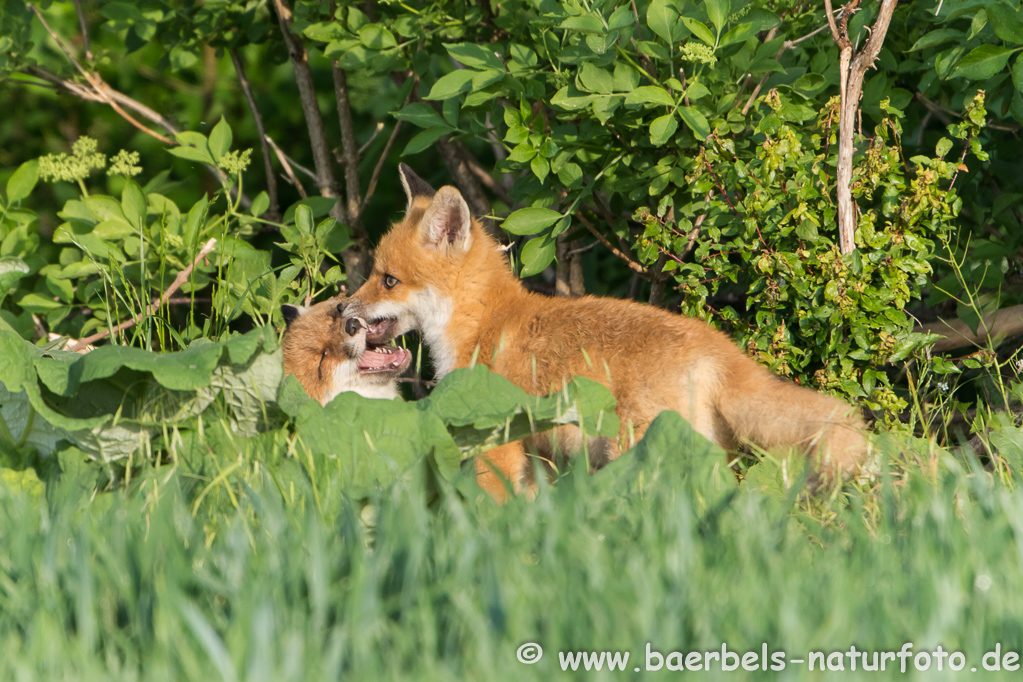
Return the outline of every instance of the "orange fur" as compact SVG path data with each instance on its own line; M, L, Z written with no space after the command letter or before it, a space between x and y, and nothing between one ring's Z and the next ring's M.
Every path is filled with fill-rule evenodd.
M461 196L454 187L444 187L433 196L411 194L405 219L394 225L377 246L373 274L352 298L365 307L359 312L371 322L370 335L389 336L420 328L440 374L478 361L532 394L546 394L574 375L599 381L613 392L622 426L619 439L590 442L591 463L599 467L642 436L647 426L663 409L678 410L703 436L729 450L750 443L769 449L796 447L814 455L820 473L853 473L867 453L862 424L849 404L780 379L742 353L726 335L700 321L630 301L587 296L579 299L549 298L527 291L511 271L498 244L469 215ZM491 449L477 464L481 485L499 500L505 498L505 480L517 491L529 483L532 472L525 448L535 449L541 457L581 449L580 433L572 427L560 427L554 437L539 437ZM398 281L387 288L388 276Z
M359 370L359 363L364 354L373 351L367 344L365 326L361 323L350 327L348 323L352 316L344 313L347 303L339 298L333 298L306 309L289 305L281 307L287 323L282 345L285 374L294 374L310 397L324 405L341 392L354 391L365 397L393 399L397 397L396 377L409 365L410 353L400 349L385 349L388 360L394 359L397 366L367 373Z

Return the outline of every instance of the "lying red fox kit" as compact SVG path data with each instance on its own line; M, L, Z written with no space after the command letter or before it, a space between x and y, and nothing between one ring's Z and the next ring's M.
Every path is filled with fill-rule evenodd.
M281 309L287 326L282 344L285 374L294 374L310 396L324 405L343 391L353 391L365 397L394 399L398 397L396 378L410 365L411 353L406 349L367 342L366 324L359 317L345 316L346 302L335 298L308 308L285 304Z
M369 323L368 341L379 344L411 330L420 330L440 376L478 360L530 393L545 394L572 376L583 376L605 384L615 396L622 429L618 439L592 440L588 450L595 467L618 456L622 448L639 439L652 420L663 410L677 410L703 436L729 450L750 442L766 449L797 447L813 456L820 474L853 474L868 454L861 421L847 403L780 379L742 353L728 337L703 322L630 301L587 296L579 299L550 298L527 291L511 271L501 248L471 216L466 203L456 188L447 185L436 192L402 163L399 169L408 198L406 215L380 240L371 277L352 297ZM505 498L507 480L517 492L531 483L527 447L544 457L583 449L576 427L560 427L554 437L540 436L494 448L477 461L478 481L498 501Z

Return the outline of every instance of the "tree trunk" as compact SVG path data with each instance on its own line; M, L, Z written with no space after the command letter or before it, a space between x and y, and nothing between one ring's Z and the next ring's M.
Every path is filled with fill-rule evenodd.
M848 23L853 12L859 7L861 0L852 0L842 8L840 20L836 22L831 0L825 0L827 19L834 39L840 49L840 96L841 100L837 170L837 191L839 242L841 253L846 254L855 250L855 235L857 222L856 207L852 199L851 190L853 163L853 138L866 69L872 66L880 51L898 0L882 0L878 16L869 38L860 52L854 54L854 47L848 33Z

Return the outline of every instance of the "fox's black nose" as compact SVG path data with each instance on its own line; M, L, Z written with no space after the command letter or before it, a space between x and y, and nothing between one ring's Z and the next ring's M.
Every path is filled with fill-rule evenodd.
M346 303L345 302L341 302L337 304L336 309L338 314L342 316L344 315L344 312L346 307Z
M361 330L362 326L359 321L355 318L349 318L346 322L345 326L345 330L347 334L351 336L355 336ZM339 304L339 309L343 305Z

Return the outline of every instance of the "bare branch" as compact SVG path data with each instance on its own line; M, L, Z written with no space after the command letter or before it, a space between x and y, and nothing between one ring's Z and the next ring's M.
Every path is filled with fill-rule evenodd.
M642 277L649 278L649 274L644 267L635 261L625 253L621 251L610 243L585 217L582 213L577 211L574 215L594 237L615 256L624 261L627 266Z
M375 166L364 196L358 210L358 220L361 222L364 212L369 202L375 191L382 168L387 160L394 143L402 125L402 121L398 120L395 125Z
M843 8L840 21L836 24L830 0L825 0L829 24L834 39L840 49L839 65L841 102L836 184L838 211L839 248L844 255L855 250L856 206L852 199L851 190L853 155L853 140L865 73L872 66L880 51L898 0L882 0L880 10L868 40L861 51L854 55L854 47L848 36L848 21L860 4L860 0L852 0Z
M138 121L124 110L110 95L109 91L112 90L96 73L87 71L74 57L66 45L47 23L41 11L33 3L25 3L27 7L35 14L47 32L59 46L69 60L92 87L97 95L127 121L142 131L167 144L174 144L173 141L157 133Z
M815 36L830 27L828 25L824 25L808 34L793 40L785 41L782 46L776 54L775 61L779 60L787 50L790 50L802 42ZM754 89L741 111L742 115L746 115L758 96L771 73L769 72L764 74ZM777 34L778 28L776 27L769 31L765 39L765 43L770 42Z
M90 61L94 59L91 49L87 25L80 0L73 0L81 28L86 59Z
M467 155L466 162L468 163L469 169L479 181L507 205L510 207L514 203L503 184L498 182L473 158Z
M355 135L347 83L347 74L336 59L332 65L332 72L342 141L341 148L345 178L345 186L347 203L345 213L350 231L351 243L342 255L345 264L348 281L356 287L369 275L369 256L368 236L361 223L361 194L359 172L360 155Z
M834 41L841 47L843 46L843 40L848 43L848 37L844 36L840 33L834 17L835 13L833 9L831 0L825 0L826 18Z
M146 315L150 315L166 303L177 290L187 282L195 266L213 251L217 242L215 238L209 240L198 253L191 264L177 274L174 280L161 296L155 299L141 312L133 318L121 323L115 327L103 331L77 341L70 349L76 352L109 336L118 333L138 324Z
M308 54L299 38L290 29L292 14L286 0L273 0L281 30L292 66L300 97L300 101L307 127L316 171L316 181L320 194L325 197L338 197L338 191L329 156L329 149L321 115L318 107L315 89L308 59ZM345 217L342 211L335 217L344 221ZM334 209L341 208L340 202Z
M585 249L578 248L578 241L569 242L565 238L567 234L561 234L556 239L556 262L555 295L562 297L579 297L585 295L585 290L582 266L582 253Z
M358 156L361 158L369 148L385 127L384 122L378 122L373 132L368 140L359 147ZM335 157L338 157L338 149L335 147Z
M284 168L289 183L295 187L304 200L308 195L304 187L294 174L290 160L269 136L265 136L265 139L272 148ZM315 180L316 176L306 169L298 166L301 169L307 172Z
M988 342L989 339L995 339L996 344L1002 339L1023 333L1023 305L1016 305L996 311L983 317L977 327L976 334L963 320L941 321L918 325L913 332L936 334L943 337L932 346L932 351L941 352L971 345L979 346Z
M347 201L347 213L351 228L355 228L359 210L360 198L359 157L358 146L355 135L347 84L347 75L335 59L332 66L332 72L342 141L341 148L345 178L345 185Z
M276 219L280 214L278 196L277 182L271 159L269 146L267 140L262 115L258 108L245 73L244 67L237 50L233 48L230 53L241 87L255 121L259 138L260 148L264 166L271 219Z

